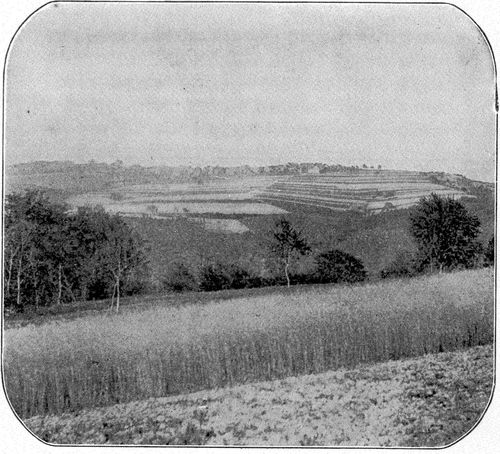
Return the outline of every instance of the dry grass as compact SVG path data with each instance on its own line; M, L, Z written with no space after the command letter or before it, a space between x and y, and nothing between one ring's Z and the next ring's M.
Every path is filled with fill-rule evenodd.
M493 271L486 269L355 287L321 288L313 292L242 298L210 304L173 308L156 307L142 312L92 316L64 322L10 329L5 332L5 382L8 395L20 417L60 412L241 383L314 373L371 362L409 357L491 343L493 338Z

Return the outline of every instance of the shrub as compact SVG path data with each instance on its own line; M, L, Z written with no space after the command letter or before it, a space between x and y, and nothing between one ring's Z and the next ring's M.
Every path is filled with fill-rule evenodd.
M257 281L252 282L253 280L248 271L241 267L237 265L233 265L229 267L229 271L231 279L231 287L236 289L241 288L245 288L253 286L252 283L259 282Z
M380 277L384 279L389 278L411 277L420 273L421 271L419 264L419 260L413 253L409 252L400 252L391 263L388 264L385 268L381 270Z
M177 292L188 291L193 291L198 289L198 285L196 277L186 265L182 263L175 263L171 270L163 281L163 285L166 289Z
M349 254L339 250L332 250L319 254L316 258L316 271L314 274L314 281L320 283L335 283L344 282L351 283L364 281L366 278L366 272L361 261L355 257Z
M231 288L231 277L226 267L222 266L222 264L215 263L202 266L200 274L200 289L203 291L214 291Z
M236 264L212 263L202 267L200 274L200 290L205 291L214 291L228 289L239 289L253 286L260 281L252 279L248 271Z

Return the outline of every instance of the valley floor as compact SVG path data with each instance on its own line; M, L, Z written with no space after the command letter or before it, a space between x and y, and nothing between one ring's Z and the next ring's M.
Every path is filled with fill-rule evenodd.
M489 345L457 352L434 354L408 360L394 361L344 370L245 385L184 395L152 399L56 416L34 417L25 421L26 426L39 438L53 444L106 444L181 445L185 444L281 446L285 445L352 446L444 446L454 442L468 432L480 418L488 403L493 381L493 348Z

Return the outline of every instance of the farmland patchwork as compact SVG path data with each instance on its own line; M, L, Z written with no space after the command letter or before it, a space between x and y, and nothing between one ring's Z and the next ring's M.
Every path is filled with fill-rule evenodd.
M445 196L460 198L467 195L463 192L430 182L428 177L417 172L391 171L373 171L354 175L349 175L345 173L312 175L303 175L286 177L268 187L257 196L262 200L269 203L282 201L290 203L307 205L343 211L349 210L362 212L368 214L374 214L395 209L408 208L416 204L423 197L433 193Z
M131 217L144 216L155 218L178 216L221 215L262 215L285 214L286 210L279 206L281 202L324 208L335 211L356 211L368 214L374 214L395 209L407 208L414 205L423 197L432 193L457 198L467 196L464 192L431 182L427 175L417 172L371 170L352 174L344 172L321 174L303 174L284 176L262 176L234 178L218 178L198 183L133 185L116 188L110 191L82 194L71 197L68 201L73 207L87 205L102 205L107 211ZM233 232L243 232L245 228L237 229ZM208 229L217 229L212 225Z

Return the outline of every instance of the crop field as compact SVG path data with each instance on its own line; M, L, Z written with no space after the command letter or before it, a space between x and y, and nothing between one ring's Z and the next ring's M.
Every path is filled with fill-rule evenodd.
M220 178L195 184L182 183L132 185L118 186L108 191L85 193L69 198L68 203L73 206L77 206L101 204L105 207L110 204L122 203L126 206L135 205L144 206L144 213L150 212L147 205L152 203L189 202L210 202L214 200L222 200L230 202L242 201L251 203L254 194L277 181L277 177L243 177L241 178Z
M414 205L423 197L429 195L433 192L440 195L458 198L466 196L464 192L447 188L447 187L431 183L427 177L416 172L392 171L368 171L357 174L347 175L343 173L335 174L305 175L291 176L274 183L259 193L256 197L271 204L282 202L326 208L336 211L354 210L370 214L375 214L392 209L408 208Z
M247 214L252 215L265 214L278 214L287 213L283 209L264 203L244 203L203 201L204 202L185 202L155 203L154 207L145 206L137 203L110 203L103 205L107 212L121 214L125 216L135 216L149 213L153 213L157 216L165 215L193 213L194 214L215 213L228 214Z
M242 234L256 229L252 217L261 217L257 224L266 226L267 231L271 228L276 216L315 211L325 216L337 215L342 212L350 213L377 214L411 207L431 192L452 197L466 197L463 192L432 183L426 175L415 172L380 170L358 170L352 173L343 172L324 174L303 174L283 176L267 176L219 177L192 183L168 183L115 185L104 191L82 193L70 196L67 201L72 208L88 205L101 205L109 212L119 214L128 218L169 219L181 217L191 219L208 232L227 234ZM324 220L331 223L332 219Z
M199 222L206 230L227 233L243 233L249 230L246 226L236 219L230 219L231 215L239 216L244 215L278 215L288 213L284 209L265 203L254 198L255 194L274 182L277 178L263 177L221 178L198 184L153 184L120 186L107 191L84 193L69 197L67 202L73 209L79 206L94 205L101 205L107 212L119 214L126 217L146 217L156 219L168 218L182 216ZM223 216L223 219L212 219ZM199 215L207 215L205 219Z
M69 198L68 202L72 207L101 204L107 211L131 217L144 216L156 218L182 215L187 216L205 214L218 215L266 215L287 213L279 204L290 203L300 211L300 206L310 206L335 211L358 211L367 214L376 214L385 211L412 207L423 197L433 192L441 195L460 198L467 195L461 191L449 188L431 182L426 175L417 172L370 170L360 170L355 173L304 174L285 176L266 176L217 178L197 183L153 184L117 186L107 191L78 194ZM242 233L239 229L234 233Z
M493 316L494 282L491 268L353 287L331 286L304 288L304 292L282 292L271 295L237 298L178 307L159 306L116 314L99 314L66 321L7 329L5 333L4 375L7 394L14 408L21 418L72 411L145 399L245 383L318 373L361 364L386 361L489 344L493 341Z
M493 383L493 364L492 345L446 353L430 354L418 358L386 362L312 375L260 382L221 389L127 403L53 416L36 416L25 421L26 426L37 436L47 442L59 444L129 444L176 445L331 446L430 447L445 446L458 440L474 426L487 406Z

